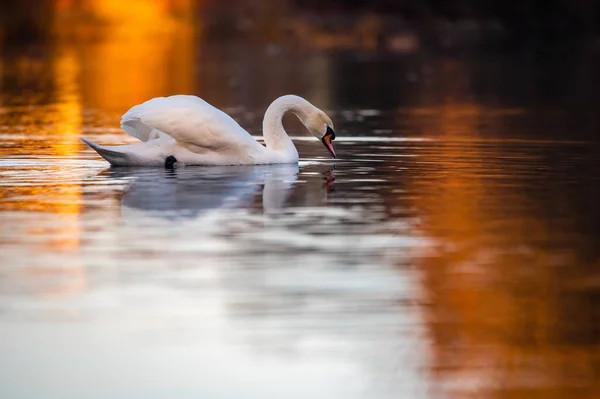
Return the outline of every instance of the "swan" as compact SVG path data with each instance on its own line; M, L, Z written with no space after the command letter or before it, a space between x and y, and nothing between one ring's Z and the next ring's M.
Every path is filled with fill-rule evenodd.
M273 101L266 111L263 121L263 133L266 147L260 144L230 116L195 95L175 95L174 96L154 98L133 107L122 116L121 123L122 130L142 142L137 144L116 146L103 146L81 137L83 142L93 149L113 166L159 166L172 167L175 163L186 165L226 165L297 164L299 159L297 150L283 127L282 120L285 113L289 111L296 115L309 132L321 141L335 159L335 152L332 141L336 138L332 121L325 113L303 98L295 95L284 95Z

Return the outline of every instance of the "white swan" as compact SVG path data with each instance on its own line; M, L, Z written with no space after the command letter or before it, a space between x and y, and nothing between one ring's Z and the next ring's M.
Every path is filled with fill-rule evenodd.
M102 146L82 138L82 141L96 151L113 166L172 166L175 162L190 165L240 165L297 163L299 158L297 150L282 126L282 116L289 111L294 113L308 130L324 144L334 158L335 154L332 142L335 138L332 121L325 113L303 98L293 95L286 95L278 98L268 107L263 120L263 133L266 147L257 142L253 137L228 115L196 96L184 95L155 98L133 107L121 117L121 127L125 132L143 142L138 144L118 146Z

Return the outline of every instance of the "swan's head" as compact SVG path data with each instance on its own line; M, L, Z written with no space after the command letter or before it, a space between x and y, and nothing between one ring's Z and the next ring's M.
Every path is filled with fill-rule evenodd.
M318 108L314 107L305 117L300 119L303 124L309 131L312 134L321 141L335 159L336 156L332 141L336 139L332 121L325 113Z

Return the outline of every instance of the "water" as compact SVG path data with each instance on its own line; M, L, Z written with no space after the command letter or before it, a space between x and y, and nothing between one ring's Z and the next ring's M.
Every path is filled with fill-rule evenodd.
M213 46L183 31L151 40L108 36L92 43L60 43L21 51L2 57L0 125L0 396L4 398L197 398L438 398L595 397L600 394L599 227L600 155L597 138L595 58L552 59L520 56L450 58L324 51L226 43ZM234 117L254 135L259 136L262 113L272 98L290 92L305 96L328 112L336 127L336 161L291 118L285 122L299 149L301 164L252 167L187 167L174 170L111 168L78 140L81 135L102 143L119 144L132 141L117 128L120 115L130 106L153 96L188 92L199 94Z

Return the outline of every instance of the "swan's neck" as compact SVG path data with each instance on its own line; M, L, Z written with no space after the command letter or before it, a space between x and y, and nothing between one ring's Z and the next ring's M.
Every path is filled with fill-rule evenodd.
M292 95L285 95L277 99L268 107L263 120L263 134L266 145L268 149L291 155L295 154L296 159L298 156L297 151L292 141L287 134L282 123L282 119L285 113L289 111L292 112L301 120L305 119L307 115L307 110L310 106L310 103L300 97Z

